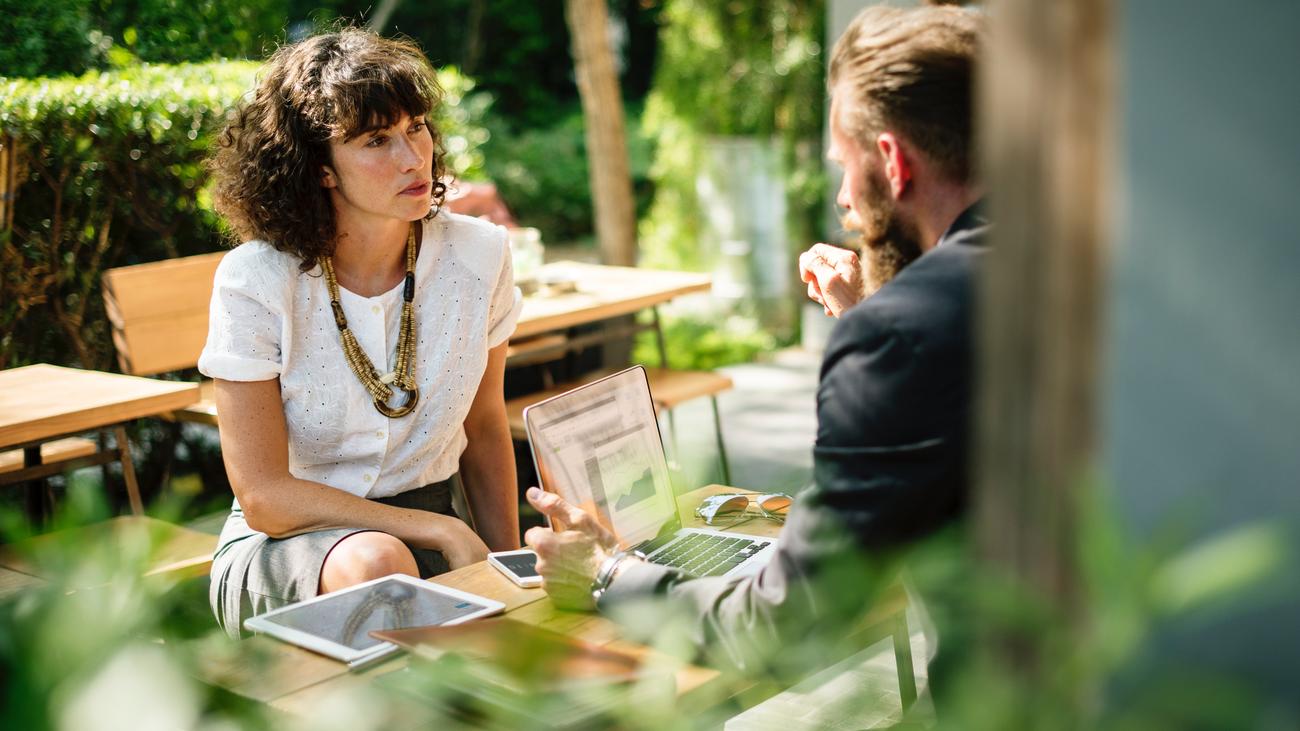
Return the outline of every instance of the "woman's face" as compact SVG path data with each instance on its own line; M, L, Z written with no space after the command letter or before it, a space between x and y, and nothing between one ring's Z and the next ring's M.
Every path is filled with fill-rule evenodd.
M390 127L363 132L349 140L334 138L329 141L332 164L324 168L323 186L329 189L339 227L391 219L409 222L428 214L432 184L433 139L424 118L405 116Z

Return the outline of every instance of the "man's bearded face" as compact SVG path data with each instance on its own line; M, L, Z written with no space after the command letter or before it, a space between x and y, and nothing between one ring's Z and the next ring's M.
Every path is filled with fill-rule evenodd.
M854 188L860 192L841 219L844 229L860 233L862 242L861 251L864 261L865 294L869 296L895 277L901 270L921 255L922 251L914 223L900 215L882 172L864 167L860 172L863 179Z

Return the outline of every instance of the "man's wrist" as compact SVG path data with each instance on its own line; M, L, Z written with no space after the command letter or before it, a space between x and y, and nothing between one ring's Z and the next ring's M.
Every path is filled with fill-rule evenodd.
M623 561L620 561L614 568L607 584L611 585L632 566L643 563L647 560L645 555L641 552L637 551L628 554Z
M645 555L638 551L618 551L606 558L600 565L592 584L591 591L593 605L598 605L601 598L618 575L624 568L632 562L628 559L644 560Z

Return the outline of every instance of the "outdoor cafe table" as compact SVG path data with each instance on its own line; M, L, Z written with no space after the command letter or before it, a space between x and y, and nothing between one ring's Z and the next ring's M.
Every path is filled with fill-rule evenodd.
M269 660L252 672L239 655L220 659L202 670L202 679L237 694L263 703L294 716L307 717L325 700L349 688L370 683L374 678L404 667L410 659L404 655L361 672L349 673L345 664L267 637L257 636L241 642L253 653L265 655ZM615 622L593 613L558 610L541 588L519 588L485 561L434 577L432 582L484 596L505 603L505 617L557 631L597 645L608 645L623 651L648 652L645 648L620 640L624 633ZM718 670L686 665L676 673L676 695L680 700L712 691L726 680ZM685 527L700 527L704 524L694 514L694 508L705 496L722 492L750 492L712 484L678 497L679 513ZM780 530L779 524L756 518L731 529L738 534L774 537Z
M602 265L563 261L548 264L540 268L536 280L543 283L556 280L571 284L571 291L552 292L545 286L524 298L523 307L511 340L511 351L527 351L531 357L541 350L554 352L577 349L631 335L645 329L654 330L661 365L666 364L666 352L657 306L680 296L710 291L711 279L709 274ZM608 331L572 339L560 338L550 341L538 336L633 314L648 308L653 312L652 324ZM520 342L531 340L540 347L529 348Z
M370 685L377 678L407 666L409 658L405 655L353 674L342 663L264 636L257 636L234 644L234 652L212 660L200 670L200 679L295 717L306 718L343 694ZM479 563L438 576L430 581L504 602L505 617L564 633L591 643L633 653L652 653L649 649L623 639L625 633L618 624L598 614L558 610L541 588L519 588L485 562ZM889 636L907 645L895 647L905 705L915 698L905 616L907 598L899 586L886 592L855 629L846 633L845 648L862 647ZM681 708L706 708L709 703L732 700L741 704L753 703L780 689L758 684L708 668L686 664L676 671L674 694ZM678 496L678 510L684 527L703 527L702 521L694 515L694 509L707 495L750 491L712 484ZM755 518L727 529L737 534L776 537L781 527L777 523ZM259 664L244 661L252 654L262 658Z
M38 480L69 469L121 460L132 511L138 515L143 509L130 456L124 424L132 420L167 413L199 401L199 384L167 381L41 364L0 371L0 451L20 448L24 450L24 467L19 470L0 474L0 484ZM77 434L102 429L113 430L116 442L115 448L48 464L42 463L40 444Z
M581 325L629 314L664 303L682 295L710 291L711 279L709 274L590 264L564 261L547 264L540 269L539 280L559 276L574 283L576 291L551 295L537 294L525 297L522 311L513 337L522 339L542 333Z

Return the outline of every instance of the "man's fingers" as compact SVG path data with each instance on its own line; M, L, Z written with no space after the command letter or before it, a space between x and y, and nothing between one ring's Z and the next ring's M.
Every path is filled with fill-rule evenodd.
M577 508L572 506L557 495L546 492L536 487L530 487L526 493L526 498L535 508L550 518L559 520L567 524L574 525L582 524L587 514Z
M799 260L799 270L802 282L810 282L813 278L812 269L817 263L817 257L811 250L800 253Z
M820 291L819 291L815 280L808 282L807 291L808 297L816 303L824 305Z
M529 488L525 496L531 504L549 518L557 518L566 523L572 523L585 513L570 504L557 494L548 492L539 488Z
M540 526L536 526L529 529L524 535L524 544L538 552L549 549L552 538L555 534L551 529Z

